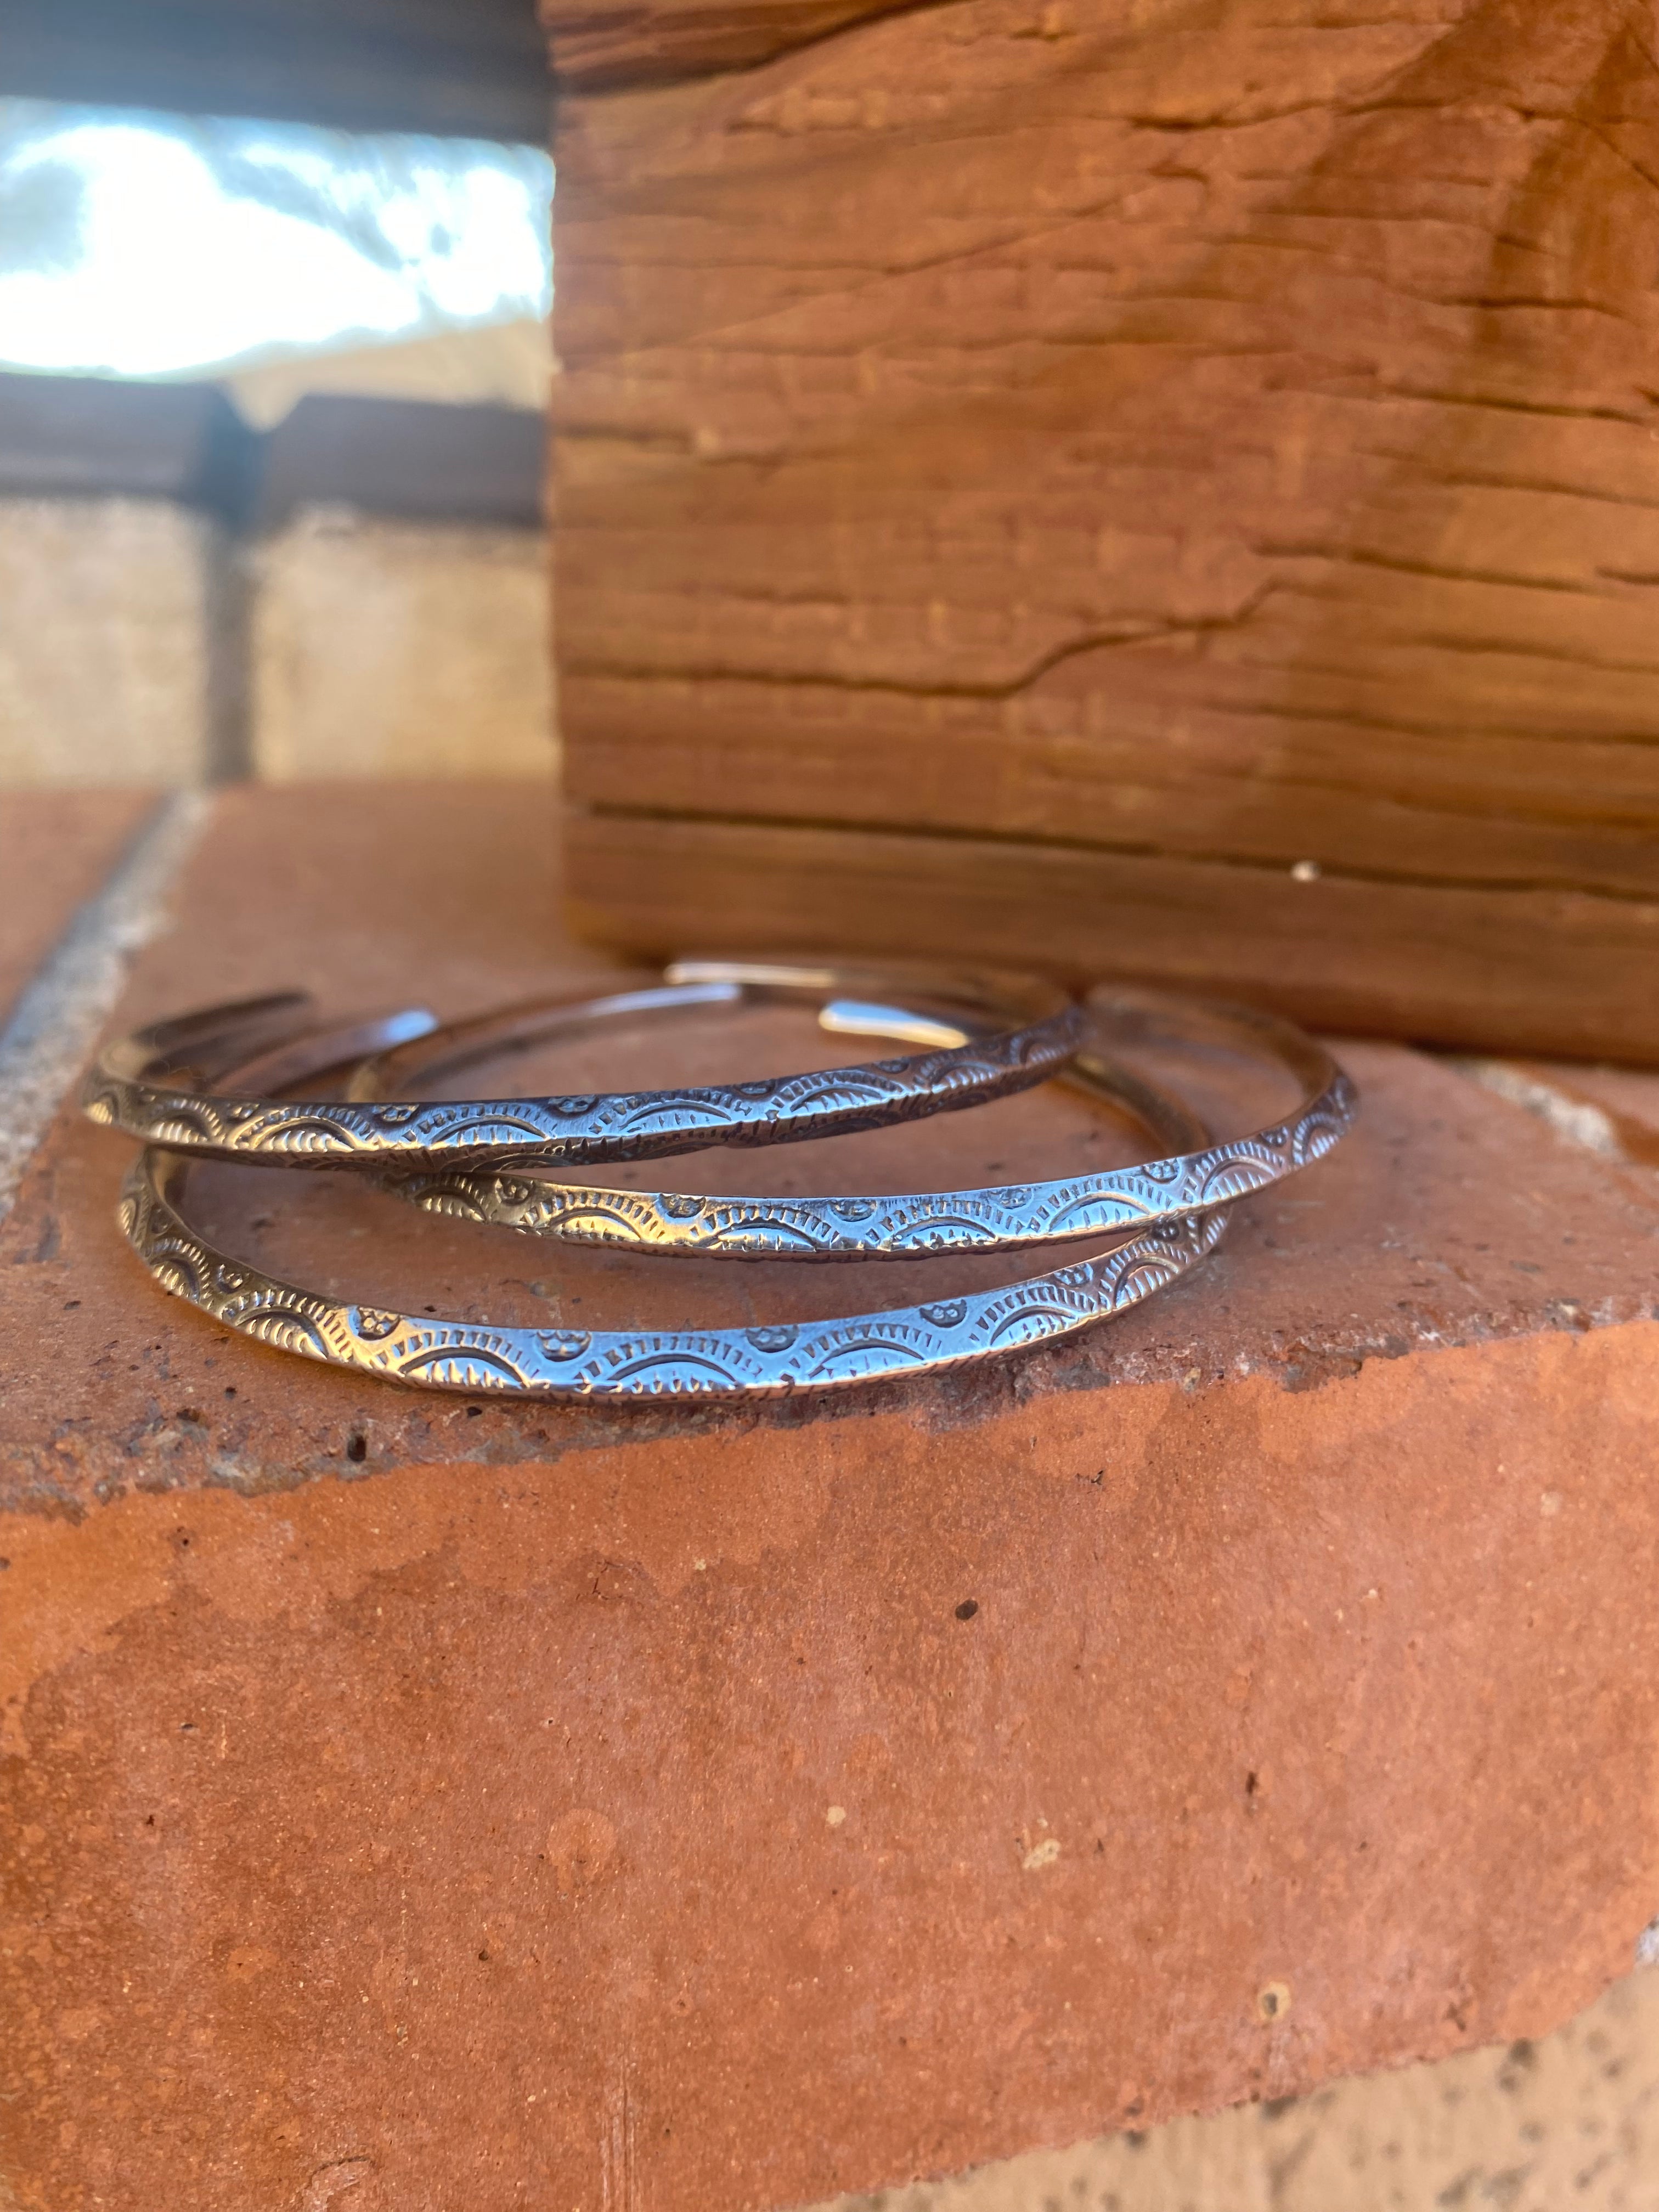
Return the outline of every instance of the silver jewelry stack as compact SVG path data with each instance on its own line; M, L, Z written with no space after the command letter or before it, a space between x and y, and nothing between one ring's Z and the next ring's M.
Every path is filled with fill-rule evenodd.
M405 1383L477 1394L626 1400L775 1395L935 1371L1061 1338L1138 1303L1193 1268L1221 1239L1231 1203L1318 1160L1343 1136L1358 1107L1354 1086L1322 1045L1261 1013L1113 987L1077 1003L1057 988L1009 973L780 962L679 962L652 988L534 1004L447 1024L422 1007L345 1024L320 1024L298 993L209 1009L137 1031L106 1049L86 1081L86 1114L142 1141L119 1203L121 1226L155 1281L223 1324L282 1350ZM538 1237L650 1255L761 1261L906 1261L957 1253L1002 1253L1117 1237L1105 1254L971 1296L798 1325L605 1331L477 1325L350 1304L284 1282L215 1246L184 1211L188 1169L199 1159L356 1174L428 1212L501 1225ZM1140 1125L1160 1154L1136 1166L1017 1185L920 1193L775 1198L635 1191L553 1179L544 1171L848 1133L968 1109L1053 1079ZM812 1005L824 1030L921 1048L902 1055L775 1079L600 1096L433 1100L421 1090L485 1061L641 1018L775 1002ZM1299 1103L1285 1120L1219 1143L1181 1100L1121 1065L1112 1048L1175 1042L1241 1051L1293 1077Z

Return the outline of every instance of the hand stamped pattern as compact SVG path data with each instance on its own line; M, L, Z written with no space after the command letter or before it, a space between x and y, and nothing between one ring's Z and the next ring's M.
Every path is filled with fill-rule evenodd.
M810 1323L733 1329L583 1331L485 1326L445 1322L355 1305L291 1285L213 1249L179 1212L164 1187L173 1162L147 1150L132 1169L120 1202L121 1227L156 1281L223 1324L283 1350L396 1382L471 1394L508 1393L538 1397L638 1400L784 1395L937 1371L1059 1339L1133 1305L1185 1273L1218 1244L1225 1227L1225 1209L1160 1222L1102 1257L986 1293L921 1306Z
M1082 1033L1082 1013L1070 1004L1019 1027L911 1055L761 1081L624 1094L436 1103L238 1099L149 1081L131 1070L135 1041L125 1040L93 1068L81 1103L88 1118L159 1147L260 1164L359 1169L386 1165L558 1165L662 1157L720 1145L759 1146L859 1131L970 1106L1032 1086L1061 1068L1074 1054Z
M780 1199L633 1192L457 1170L383 1177L383 1188L425 1210L576 1243L622 1247L653 1253L757 1259L905 1259L951 1251L1012 1249L1133 1229L1222 1205L1267 1187L1324 1156L1346 1132L1357 1110L1358 1095L1350 1079L1333 1065L1324 1088L1290 1119L1235 1141L1139 1166L1030 1184L925 1194Z

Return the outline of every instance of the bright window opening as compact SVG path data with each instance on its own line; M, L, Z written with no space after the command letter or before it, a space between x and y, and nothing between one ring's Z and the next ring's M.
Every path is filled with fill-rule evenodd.
M550 159L538 148L398 135L361 136L295 125L193 118L0 98L0 368L143 378L197 376L305 356L426 337L546 316L551 298Z

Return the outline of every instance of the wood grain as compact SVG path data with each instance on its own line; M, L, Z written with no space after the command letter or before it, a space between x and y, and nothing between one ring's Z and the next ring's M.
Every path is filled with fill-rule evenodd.
M693 945L734 950L787 946L880 954L896 943L939 957L995 957L1049 970L1079 983L1109 972L1214 994L1222 988L1320 1028L1498 1051L1546 1051L1594 1059L1609 1040L1647 1049L1659 942L1659 902L1620 902L1550 890L1361 881L1331 874L1303 883L1287 872L1165 854L1123 855L1076 846L593 814L572 823L567 840L571 921L577 933L649 956Z
M588 0L588 5L568 5L568 0L543 0L542 13L561 85L585 91L654 83L755 65L858 21L903 9L919 0Z
M1039 884L1051 844L1091 848L1120 906L1159 858L1212 884L1181 961L1219 988L1273 971L1282 940L1250 919L1300 862L1344 886L1367 957L1349 995L1401 1033L1659 1059L1659 994L1642 981L1659 889L1659 84L1651 12L1601 0L948 0L704 80L568 96L560 110L556 465L561 701L572 797L607 820L678 816L712 857L724 823L812 829L829 884L860 879L855 832L906 832L981 941L1031 950L1033 923L998 941L981 842L1024 842L1023 880ZM642 823L634 866L609 868L589 926L636 942L653 896ZM1462 1016L1468 971L1490 978L1473 998L1531 1010L1512 1031ZM728 937L755 933L743 883L726 881L716 912ZM1105 969L1116 947L1071 917L1066 958ZM1458 940L1425 953L1414 916L1455 915Z

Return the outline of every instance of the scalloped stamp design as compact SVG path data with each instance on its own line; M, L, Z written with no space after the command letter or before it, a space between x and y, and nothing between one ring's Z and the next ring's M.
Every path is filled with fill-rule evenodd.
M155 1183L155 1154L144 1154L132 1190L129 1236L159 1284L236 1330L284 1351L419 1387L566 1398L592 1396L644 1400L776 1394L927 1373L1071 1334L1173 1279L1213 1247L1225 1224L1220 1210L1185 1225L1184 1236L1151 1232L1101 1261L1058 1271L1003 1291L801 1327L783 1323L736 1331L591 1332L477 1327L459 1322L417 1322L376 1309L347 1305L280 1281L204 1243ZM227 1269L243 1278L243 1290L228 1297L216 1285Z
M655 1158L715 1142L769 1143L863 1127L933 1110L945 1094L1000 1097L1063 1068L1081 1038L1082 1016L1072 1005L992 1038L909 1059L764 1079L656 1092L446 1103L416 1100L313 1102L226 1100L117 1075L111 1061L100 1061L82 1091L84 1108L92 1118L149 1142L168 1142L177 1148L307 1166L325 1154L344 1164L439 1158L453 1165L524 1165ZM143 1035L113 1049L130 1058Z

